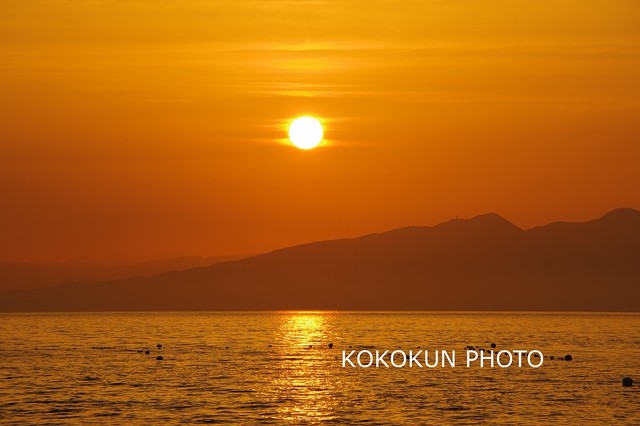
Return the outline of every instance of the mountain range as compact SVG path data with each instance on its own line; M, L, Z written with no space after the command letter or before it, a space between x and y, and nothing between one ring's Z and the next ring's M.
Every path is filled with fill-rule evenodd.
M103 281L138 276L154 275L173 270L181 270L210 265L221 262L242 258L244 256L215 256L211 257L191 256L181 256L142 261L138 261L111 259L78 261L59 263L32 263L0 261L0 291L46 287L73 281Z
M559 222L524 230L493 213L466 219L456 219L430 227L408 227L354 238L315 242L282 249L256 256L156 275L95 282L72 282L44 288L11 290L0 293L0 311L111 311L156 310L550 310L577 311L640 311L640 211L622 207L594 220L579 223Z

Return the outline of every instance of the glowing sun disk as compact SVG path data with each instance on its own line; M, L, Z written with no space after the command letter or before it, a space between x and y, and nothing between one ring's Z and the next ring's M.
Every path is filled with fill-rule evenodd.
M289 126L289 138L296 147L307 150L315 147L322 141L323 135L323 128L319 120L315 118L307 116L305 116L294 119Z

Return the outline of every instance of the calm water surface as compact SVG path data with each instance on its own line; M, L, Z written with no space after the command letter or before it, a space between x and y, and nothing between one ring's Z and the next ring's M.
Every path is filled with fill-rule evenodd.
M263 312L255 313L140 313L0 314L0 424L30 425L271 424L361 424L365 425L474 424L640 424L640 314L484 313L431 313ZM442 369L362 369L342 368L342 349L373 347L380 350L427 348L457 350L457 367ZM546 360L541 368L465 368L465 346L487 347L494 341L500 349L540 349L547 356L573 355L572 362ZM634 388L622 388L621 381L625 375L635 378Z

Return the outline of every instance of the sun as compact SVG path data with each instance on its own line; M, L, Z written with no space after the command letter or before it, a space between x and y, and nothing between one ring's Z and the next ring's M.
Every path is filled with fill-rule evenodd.
M303 116L295 119L290 124L288 132L289 134L289 138L295 146L301 149L308 150L314 148L322 141L323 135L323 127L319 120L315 118L307 116Z

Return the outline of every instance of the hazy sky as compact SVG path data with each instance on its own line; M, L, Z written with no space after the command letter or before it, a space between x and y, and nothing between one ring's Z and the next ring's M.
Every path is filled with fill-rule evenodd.
M130 253L155 255L162 253L215 255L255 253L301 242L356 235L414 224L427 226L454 217L495 211L523 228L558 220L586 220L619 206L640 207L640 1L479 1L475 0L261 1L147 0L127 1L1 0L0 13L0 259L31 261ZM319 149L303 152L286 143L286 125L292 117L308 113L323 119L327 140Z

